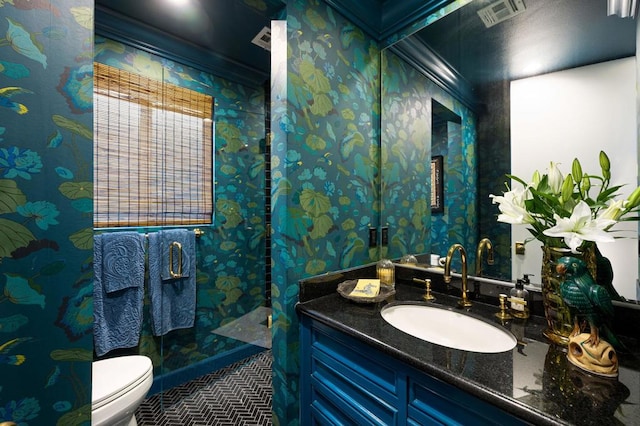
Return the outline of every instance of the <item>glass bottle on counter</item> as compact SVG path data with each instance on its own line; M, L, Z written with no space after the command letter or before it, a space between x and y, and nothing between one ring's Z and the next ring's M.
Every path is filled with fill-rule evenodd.
M523 281L519 278L516 282L515 286L510 292L510 313L513 317L522 319L529 318L528 291L524 287Z
M395 289L395 267L392 261L388 259L381 259L377 264L377 276L380 280L381 287L385 287L389 289Z

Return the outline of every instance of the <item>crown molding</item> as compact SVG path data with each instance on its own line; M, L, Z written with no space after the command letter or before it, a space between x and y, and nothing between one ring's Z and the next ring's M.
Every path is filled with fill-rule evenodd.
M420 39L416 37L409 37L399 41L388 49L430 79L443 89L459 100L468 107L475 111L479 108L480 104L469 82L451 66Z

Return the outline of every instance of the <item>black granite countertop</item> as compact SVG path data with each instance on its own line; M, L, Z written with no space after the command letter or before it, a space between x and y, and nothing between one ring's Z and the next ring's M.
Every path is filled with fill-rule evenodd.
M604 378L586 373L568 362L564 348L552 344L541 334L547 326L544 318L533 316L525 321L516 319L502 321L495 317L497 306L475 302L469 313L506 328L515 335L519 343L513 350L495 354L468 352L447 348L421 340L398 330L381 318L380 311L385 304L407 301L421 301L424 290L408 283L398 283L392 300L374 304L354 303L333 292L306 300L297 305L298 314L310 317L349 335L430 375L459 388L533 424L626 425L640 425L640 355L635 340L630 339L626 342L631 349L626 353L619 352L620 372L618 379ZM436 298L434 304L455 309L458 298L435 292Z

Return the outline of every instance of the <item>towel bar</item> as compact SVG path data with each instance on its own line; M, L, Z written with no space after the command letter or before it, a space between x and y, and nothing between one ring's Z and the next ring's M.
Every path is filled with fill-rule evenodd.
M202 236L205 232L199 228L194 228L193 231L196 237L198 238ZM149 234L147 233L145 233L145 238L148 238L149 236ZM0 260L1 262L1 258ZM1 423L0 425L1 426Z
M172 278L182 278L182 246L179 242L175 241L169 245L169 273ZM174 272L173 265L173 256L174 248L176 248L178 253L178 268L177 272Z

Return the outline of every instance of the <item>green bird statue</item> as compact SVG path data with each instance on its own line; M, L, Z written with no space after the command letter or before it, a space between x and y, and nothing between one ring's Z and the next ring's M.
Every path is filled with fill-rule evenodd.
M574 321L574 328L570 337L578 336L583 330L587 322L589 326L590 337L585 342L597 347L600 341L600 333L604 339L616 348L624 348L612 332L609 327L614 315L614 309L610 295L606 288L595 282L588 270L586 265L582 260L568 256L559 259L556 265L556 271L565 278L560 285L560 294L572 314Z

